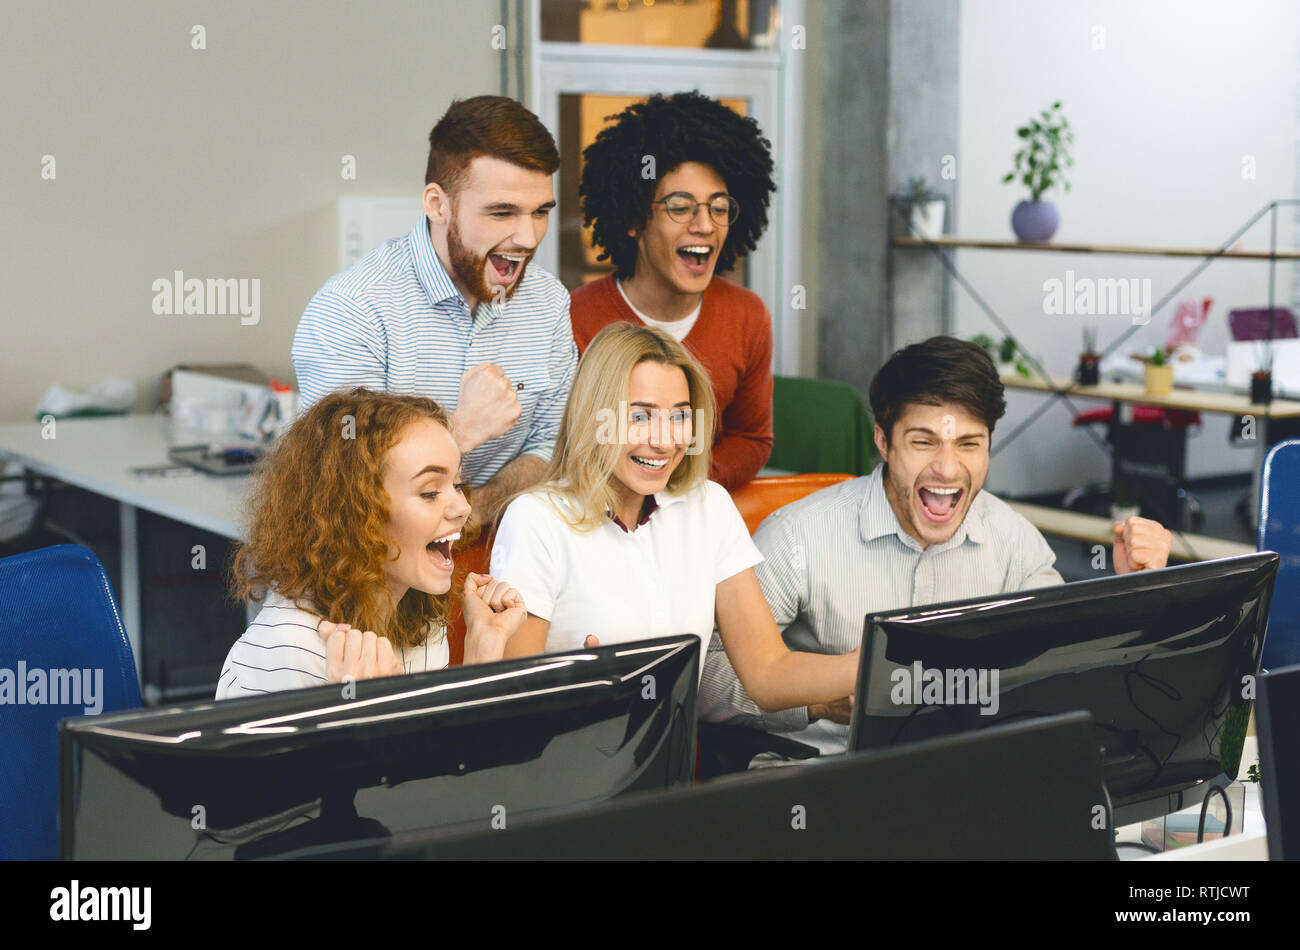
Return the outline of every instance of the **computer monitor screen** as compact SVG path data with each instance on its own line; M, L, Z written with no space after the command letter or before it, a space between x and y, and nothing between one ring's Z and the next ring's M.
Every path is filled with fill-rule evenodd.
M699 638L683 635L451 669L223 701L68 720L60 725L60 849L64 859L212 859L309 856L411 830L451 826L495 828L531 812L691 781L694 760Z
M1260 754L1261 795L1270 860L1300 860L1300 666L1293 666L1262 674L1259 686L1257 724Z
M628 796L589 808L574 808L528 819L499 832L396 836L386 843L348 854L348 858L558 860L793 860L1114 859L1113 835L1097 817L1105 815L1101 767L1090 716L1077 712L849 756L835 756L792 767L763 769L690 786Z
M1176 797L1202 780L1236 778L1254 693L1278 555L1267 552L867 617L849 748L860 750L1080 708L1094 715L1107 784L1120 824L1183 807Z

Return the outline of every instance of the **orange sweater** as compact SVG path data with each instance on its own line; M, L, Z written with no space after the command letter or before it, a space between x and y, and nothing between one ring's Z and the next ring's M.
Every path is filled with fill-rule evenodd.
M703 294L700 317L682 342L711 375L721 423L713 447L710 477L732 492L748 483L768 461L773 446L772 415L773 376L771 370L774 343L770 316L759 296L716 275ZM644 325L623 299L612 274L572 291L570 310L574 335L580 355L599 331L612 322L625 322Z

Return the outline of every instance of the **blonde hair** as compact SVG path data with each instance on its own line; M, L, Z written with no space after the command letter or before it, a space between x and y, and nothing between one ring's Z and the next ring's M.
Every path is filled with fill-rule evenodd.
M681 369L686 378L693 419L692 441L699 450L691 449L668 478L667 491L681 494L708 478L717 411L711 380L703 368L680 343L658 328L616 322L601 330L590 343L578 365L549 466L540 489L570 525L580 530L591 530L605 522L609 512L617 510L617 496L611 484L624 447L619 440L601 439L602 422L627 411L629 382L633 369L642 362L651 361ZM557 497L567 502L566 506L554 505Z

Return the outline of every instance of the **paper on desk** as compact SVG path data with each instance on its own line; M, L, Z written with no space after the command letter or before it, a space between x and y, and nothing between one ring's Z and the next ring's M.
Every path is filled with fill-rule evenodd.
M84 393L78 393L58 385L51 385L38 402L36 413L38 417L47 414L58 417L87 412L128 412L134 406L136 390L134 383L124 379L107 377Z

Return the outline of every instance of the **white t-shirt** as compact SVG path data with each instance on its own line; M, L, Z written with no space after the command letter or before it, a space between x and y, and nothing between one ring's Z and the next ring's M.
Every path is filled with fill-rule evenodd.
M253 622L232 647L224 663L215 698L220 700L328 684L326 648L316 629L322 616L296 605L274 591L269 591L261 609ZM441 669L449 665L449 648L445 636L438 630L422 645L397 651L407 673Z
M615 282L621 296L636 316L645 324L662 330L679 342L683 341L697 321L701 311L702 303L698 304L691 313L684 318L674 321L661 321L650 318L634 306L624 291L621 280Z
M602 645L688 633L701 637L701 667L715 623L716 585L763 560L730 496L722 486L709 480L678 496L663 491L654 496L658 506L635 531L627 532L612 519L585 533L569 526L540 490L513 500L502 518L492 550L491 574L518 589L530 613L549 621L546 652L582 649L587 635L595 635ZM552 494L558 505L567 503Z

